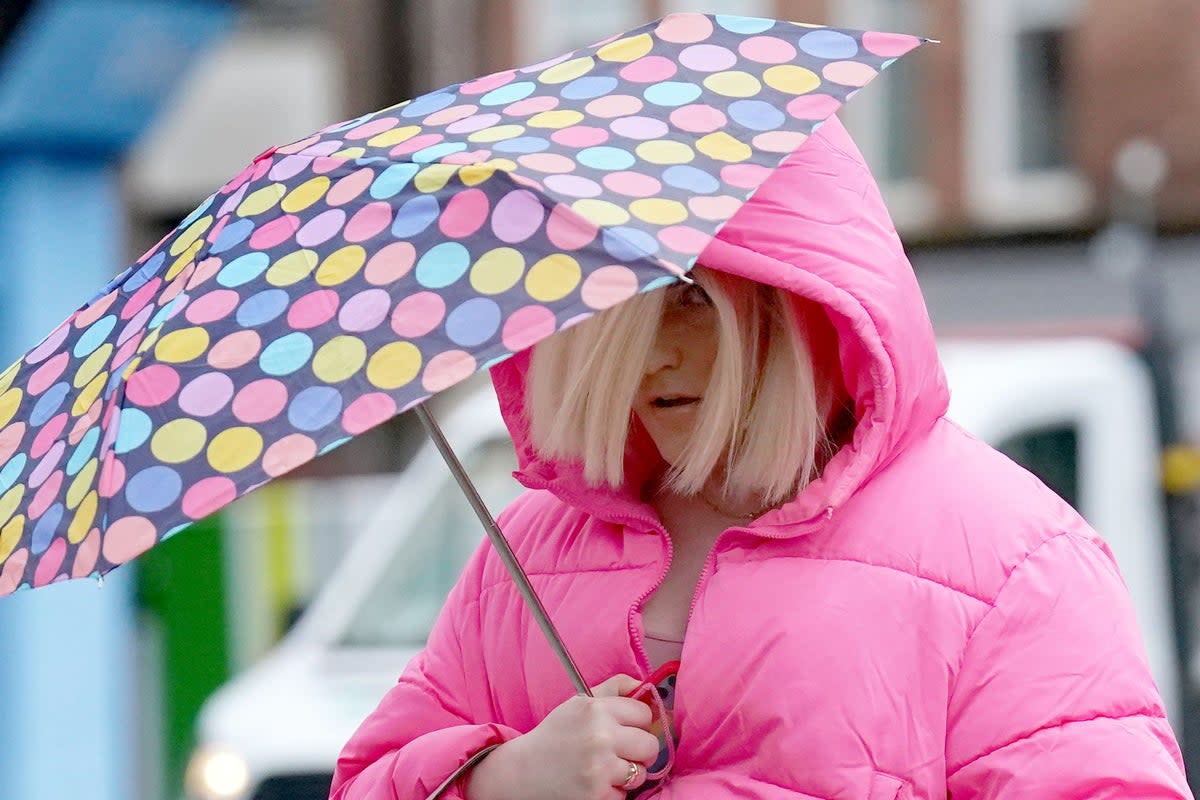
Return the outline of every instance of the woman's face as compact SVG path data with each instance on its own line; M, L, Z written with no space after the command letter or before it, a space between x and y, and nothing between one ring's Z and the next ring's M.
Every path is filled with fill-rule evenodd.
M693 434L699 407L712 372L718 341L718 313L708 296L699 285L677 284L667 289L661 323L644 369L644 374L632 408L667 463L675 464Z

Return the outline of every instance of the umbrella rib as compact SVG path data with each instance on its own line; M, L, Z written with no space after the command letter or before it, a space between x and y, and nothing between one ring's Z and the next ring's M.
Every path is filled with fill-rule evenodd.
M475 512L530 611L571 680L578 694L591 696L591 692L516 556L430 411L421 402L414 410Z

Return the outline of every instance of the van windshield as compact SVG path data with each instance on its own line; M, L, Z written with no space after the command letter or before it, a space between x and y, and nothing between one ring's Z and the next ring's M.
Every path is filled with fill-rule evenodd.
M413 498L413 505L423 508L409 538L393 553L391 562L368 593L341 637L340 645L350 647L419 647L424 644L435 619L464 565L484 535L482 525L447 468L432 499L428 504L421 498ZM493 439L459 456L489 509L495 515L520 493L521 487L510 474L518 467L512 445L507 439Z

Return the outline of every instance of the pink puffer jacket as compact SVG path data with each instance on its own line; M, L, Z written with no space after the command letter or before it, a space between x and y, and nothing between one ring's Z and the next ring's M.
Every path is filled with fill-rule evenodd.
M1125 586L1104 543L1074 511L1027 473L944 418L948 395L923 300L874 182L841 125L833 119L779 169L710 246L701 260L710 267L786 288L824 305L839 332L842 364L859 420L853 439L793 502L719 538L695 592L675 701L680 738L674 770L657 794L664 800L942 800L1191 797L1171 730L1149 671ZM348 743L338 763L332 797L339 800L422 800L474 752L529 730L573 691L490 547L476 554L450 597L425 649ZM515 357L492 372L522 461L521 479L530 489L501 516L501 523L585 676L594 685L614 673L647 674L638 607L665 576L670 547L652 512L629 493L588 489L575 466L541 461L532 453L520 415L525 358Z

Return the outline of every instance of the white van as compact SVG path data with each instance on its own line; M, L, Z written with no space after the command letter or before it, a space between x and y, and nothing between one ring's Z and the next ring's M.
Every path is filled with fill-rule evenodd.
M482 536L479 524L436 453L429 446L416 458L380 505L379 523L368 527L295 628L269 656L225 685L207 701L198 720L198 744L188 768L187 800L327 800L334 762L341 747L417 652L462 564ZM1179 729L1179 688L1153 396L1149 375L1136 355L1115 343L1093 339L942 342L941 351L952 390L950 417L1029 468L1077 508L1108 540L1131 590L1153 671L1173 720ZM516 461L489 389L471 394L442 424L491 509L498 510L521 490L510 475Z

